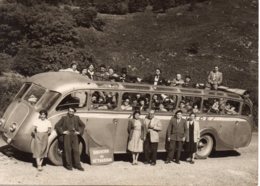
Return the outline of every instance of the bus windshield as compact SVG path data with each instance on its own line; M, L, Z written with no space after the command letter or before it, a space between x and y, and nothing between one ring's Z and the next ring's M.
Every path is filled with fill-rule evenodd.
M47 91L44 95L42 99L38 102L36 109L39 110L44 110L48 111L56 102L61 95L60 93L53 91Z
M46 89L37 85L33 84L27 92L25 96L24 95L24 100L30 103L31 105L35 105L40 99L43 95L45 93Z

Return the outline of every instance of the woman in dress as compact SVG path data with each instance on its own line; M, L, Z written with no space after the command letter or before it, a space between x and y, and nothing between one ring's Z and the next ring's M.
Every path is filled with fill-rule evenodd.
M128 149L132 154L133 161L132 163L133 165L137 165L138 164L138 160L139 154L140 153L143 151L143 143L145 139L146 133L146 128L144 123L142 119L140 119L140 112L139 110L135 110L133 114L133 119L130 119L128 125L129 140L128 145Z
M42 163L44 158L47 157L47 152L48 136L50 135L52 126L51 125L50 121L47 118L47 111L43 110L39 112L39 117L35 123L33 125L33 132L32 130L33 135L32 148L33 158L37 159L36 160L37 168L39 171L42 171Z
M196 114L195 113L191 113L188 121L187 122L187 127L188 131L186 135L186 150L188 153L188 157L187 161L188 161L192 164L194 164L194 160L195 154L197 150L197 144L200 138L200 129L198 121L195 120L196 116Z

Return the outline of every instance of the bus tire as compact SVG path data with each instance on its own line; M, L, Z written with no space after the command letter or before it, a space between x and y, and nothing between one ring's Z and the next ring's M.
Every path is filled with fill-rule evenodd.
M55 165L59 166L63 165L64 160L63 159L63 149L59 149L58 146L58 138L57 138L51 143L48 153L48 159ZM81 156L83 149L83 145L82 140L79 140L79 153Z
M199 159L205 159L209 156L212 151L214 144L213 138L209 135L208 134L201 136L201 138L199 140L198 145L198 149L196 153L196 157Z

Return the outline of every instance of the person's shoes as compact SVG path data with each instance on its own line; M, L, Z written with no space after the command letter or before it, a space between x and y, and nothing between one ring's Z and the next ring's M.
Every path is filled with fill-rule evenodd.
M156 164L156 162L152 162L151 165L151 166L155 166Z
M67 170L71 170L69 171L73 170L72 167L67 166L65 167Z
M194 164L195 163L192 159L190 162L190 164Z
M165 163L166 164L168 164L172 162L170 160L166 160Z
M150 163L147 161L144 162L145 166L146 165Z
M180 164L180 161L176 161L176 164Z
M84 171L84 168L80 166L75 168L79 170L81 171Z
M37 169L38 171L42 171L43 170L42 166L38 166Z

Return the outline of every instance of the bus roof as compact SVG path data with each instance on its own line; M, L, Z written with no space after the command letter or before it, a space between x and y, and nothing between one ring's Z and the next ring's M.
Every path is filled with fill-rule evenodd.
M144 91L151 92L149 91L167 92L193 95L202 96L209 96L226 97L238 99L242 99L242 97L238 94L224 91L220 91L192 88L173 87L165 86L155 86L147 84L129 83L110 82L110 81L105 82L103 81L93 81L89 79L89 78L73 72L44 72L46 73L41 73L33 76L28 79L28 82L32 82L48 89L62 93L80 89L105 89L116 90L120 89L127 90L135 90Z

